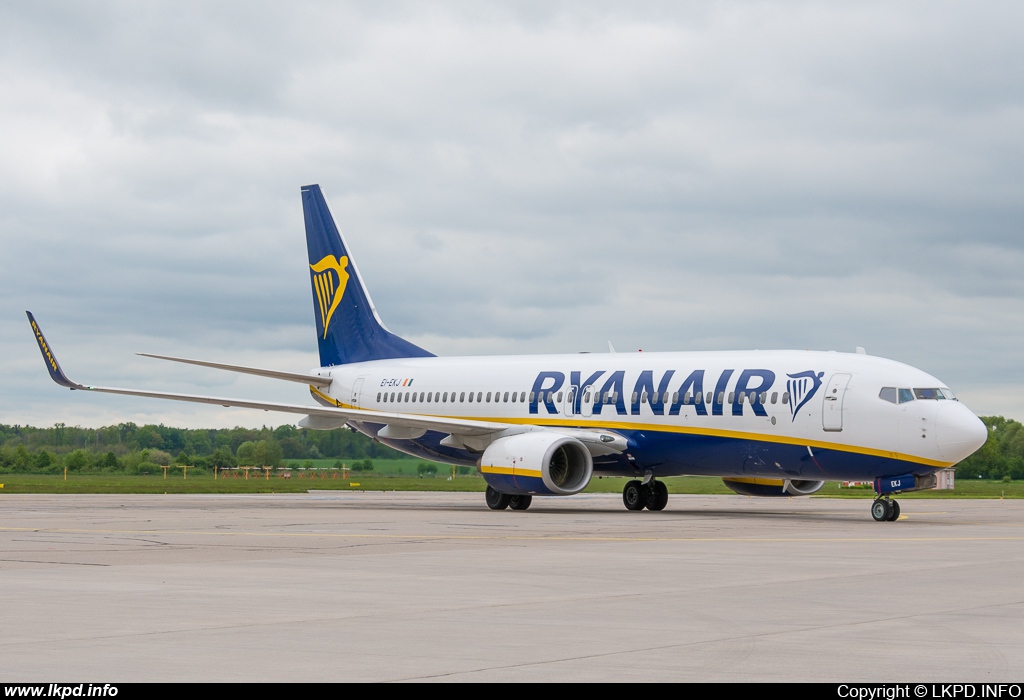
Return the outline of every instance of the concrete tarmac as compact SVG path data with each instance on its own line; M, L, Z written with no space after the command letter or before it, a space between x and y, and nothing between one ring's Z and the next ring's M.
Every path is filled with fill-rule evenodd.
M1024 679L1024 500L904 500L901 521L877 524L869 517L869 500L752 499L736 496L672 496L665 512L627 512L616 495L595 494L559 499L536 499L528 512L488 512L482 494L317 492L297 495L73 495L51 496L0 495L0 681L598 681L1017 681Z

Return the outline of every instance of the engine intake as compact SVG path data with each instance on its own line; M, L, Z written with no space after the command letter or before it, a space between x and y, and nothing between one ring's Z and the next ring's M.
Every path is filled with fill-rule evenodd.
M488 484L501 493L524 495L570 495L580 492L588 485L593 473L593 462L590 452L582 442L573 437L545 431L536 431L498 439L488 446L481 457L479 468Z

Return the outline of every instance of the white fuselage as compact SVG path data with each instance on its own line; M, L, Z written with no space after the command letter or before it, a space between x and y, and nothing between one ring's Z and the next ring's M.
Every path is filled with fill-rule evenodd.
M864 478L910 472L926 472L953 465L979 447L986 435L983 424L951 394L943 382L906 364L862 354L798 351L747 351L426 358L383 360L323 368L314 373L334 379L326 390L310 389L322 404L410 414L476 419L555 428L591 428L619 432L631 442L628 460L603 465L611 473L651 469L660 474L779 475L830 478ZM430 436L419 440L382 440L396 449L457 463L473 463L473 454L430 447ZM903 403L882 397L883 389L902 390ZM360 430L375 436L381 425L357 424Z

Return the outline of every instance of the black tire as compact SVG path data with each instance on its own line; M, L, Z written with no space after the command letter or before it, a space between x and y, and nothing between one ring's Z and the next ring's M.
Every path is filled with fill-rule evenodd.
M876 499L871 506L871 513L874 520L881 522L889 520L893 510L889 504L889 502L883 499Z
M655 511L662 511L667 505L669 495L667 485L663 482L655 481L650 484L647 505L648 510Z
M638 511L642 510L646 507L648 498L648 489L639 480L630 480L625 486L623 490L623 501L626 508L632 511Z
M888 519L888 521L892 522L898 520L900 516L900 507L897 501L893 500L891 503L891 514Z
M485 499L488 507L492 510L505 510L510 504L512 496L508 494L500 493L488 484L485 495Z
M532 495L512 495L510 499L509 507L513 510L518 511L524 511L528 509L532 503Z

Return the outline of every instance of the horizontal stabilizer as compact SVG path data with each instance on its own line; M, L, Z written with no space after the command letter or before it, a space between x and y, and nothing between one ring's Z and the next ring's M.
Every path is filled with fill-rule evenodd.
M144 353L137 353L137 355L152 358L242 373L269 378L306 384L321 387L329 386L332 382L333 378L300 373L295 373L234 365Z

